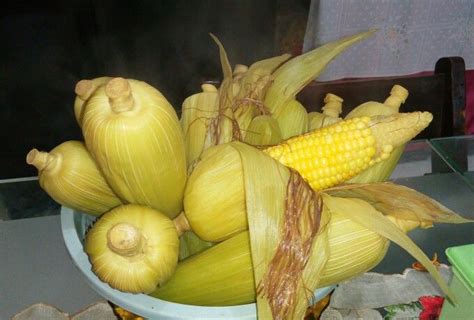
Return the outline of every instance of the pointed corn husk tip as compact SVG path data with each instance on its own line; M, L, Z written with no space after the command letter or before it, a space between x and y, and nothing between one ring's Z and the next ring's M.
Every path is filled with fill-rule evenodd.
M93 81L85 79L78 81L75 87L75 93L79 98L83 100L87 100L91 95L95 89L96 86L94 85Z
M27 164L35 166L38 170L39 171L43 170L47 165L48 164L50 155L46 152L42 152L34 148L27 154L26 159Z

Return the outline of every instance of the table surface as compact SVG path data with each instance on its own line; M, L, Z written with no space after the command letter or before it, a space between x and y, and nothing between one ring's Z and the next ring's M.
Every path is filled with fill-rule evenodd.
M32 304L41 302L55 306L67 313L73 314L95 302L103 299L89 287L84 278L72 262L65 247L61 232L59 210L59 206L40 189L35 178L0 181L0 255L2 259L0 266L0 320L7 319ZM474 137L469 137L413 141L408 146L391 178L397 183L411 187L437 200L449 208L465 217L474 219L474 169L472 163L474 155ZM473 224L455 225L439 225L427 230L416 229L409 234L416 244L421 247L429 257L437 252L442 262L447 263L444 250L449 247L470 243L474 243L474 228ZM413 258L395 244L391 244L386 257L373 271L384 273L400 273L414 262ZM463 159L456 155L455 151L461 145L466 146L462 154L468 158Z

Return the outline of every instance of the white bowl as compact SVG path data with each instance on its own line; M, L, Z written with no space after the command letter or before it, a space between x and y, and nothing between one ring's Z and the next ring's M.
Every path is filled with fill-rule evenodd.
M61 226L64 240L68 251L74 263L85 276L90 286L102 296L109 301L129 311L146 318L163 320L204 319L250 320L256 319L256 307L255 303L242 305L222 307L210 307L186 305L165 301L143 294L136 294L124 293L114 289L99 279L91 270L91 265L86 254L83 250L83 241L84 235L90 225L93 221L94 217L73 210L62 206L61 211ZM330 286L315 290L314 302L318 301L324 297L333 290L335 286Z

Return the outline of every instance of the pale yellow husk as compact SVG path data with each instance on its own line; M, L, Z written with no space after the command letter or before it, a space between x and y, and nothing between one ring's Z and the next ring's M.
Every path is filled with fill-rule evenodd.
M179 241L177 232L173 222L165 215L158 211L146 206L130 204L118 207L104 214L94 224L86 234L84 248L92 265L92 271L102 280L114 288L125 292L138 293L149 293L157 287L162 285L173 275L178 261Z
M263 146L274 145L282 141L282 134L279 126L277 120L269 115L261 115L253 118L248 127L245 135L244 142L256 146Z
M82 119L84 110L84 106L87 101L92 95L98 87L105 85L112 77L99 77L94 79L88 80L87 79L79 81L76 85L75 88L76 97L74 103L74 112L76 120L79 126L82 126Z
M164 212L170 217L174 217L182 211L182 201L187 174L184 141L183 135L176 112L163 95L156 89L144 82L131 79L115 78L103 87L99 87L86 105L83 120L82 130L88 150L90 151L115 193L126 202L147 205Z
M308 114L304 106L295 99L285 104L281 111L278 115L274 116L278 123L283 139L288 139L288 138L300 135L308 131Z
M102 174L86 148L83 142L77 141L66 141L57 146L49 152L41 152L35 149L31 150L27 156L27 163L35 166L38 170L39 183L42 189L46 191L56 202L62 205L76 210L82 212L94 215L99 215L121 204L121 201L110 188Z

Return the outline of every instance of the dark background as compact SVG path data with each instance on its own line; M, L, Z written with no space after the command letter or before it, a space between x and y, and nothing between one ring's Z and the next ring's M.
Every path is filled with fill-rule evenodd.
M160 90L170 101L179 113L183 99L199 91L202 81L221 79L221 73L217 47L208 35L213 32L224 44L232 64L241 63L246 64L284 52L297 52L301 47L310 0L251 0L221 1L213 0L189 1L113 1L109 0L31 1L9 1L4 2L0 16L1 26L0 31L2 68L0 74L0 111L2 147L0 153L0 179L36 175L35 170L24 163L25 155L32 147L48 151L61 142L72 139L81 139L81 132L76 124L73 112L74 88L77 81L106 75L133 78L147 82Z

